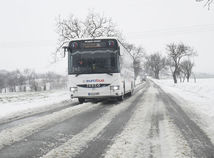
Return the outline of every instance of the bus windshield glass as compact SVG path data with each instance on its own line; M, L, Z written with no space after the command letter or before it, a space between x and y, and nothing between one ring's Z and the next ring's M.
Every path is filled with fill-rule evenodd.
M87 50L84 51L75 51L74 53L70 54L69 70L69 74L83 74L102 73L116 73L120 70L118 70L117 51L111 50Z

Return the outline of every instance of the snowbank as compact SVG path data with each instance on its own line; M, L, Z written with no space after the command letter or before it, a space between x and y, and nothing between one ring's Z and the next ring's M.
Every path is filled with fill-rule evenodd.
M0 119L4 117L9 115L13 115L16 113L24 112L27 113L27 112L32 111L39 108L50 108L51 105L54 104L70 100L70 98L67 90L66 89L64 90L57 90L38 92L20 92L14 93L0 94Z
M191 117L201 128L205 130L205 131L209 136L211 139L213 143L214 141L214 126L213 122L214 118L214 79L198 79L196 83L191 80L188 84L187 82L183 83L174 84L172 80L157 80L151 79L156 83L166 92L177 98L177 101L179 101L181 106L182 106Z

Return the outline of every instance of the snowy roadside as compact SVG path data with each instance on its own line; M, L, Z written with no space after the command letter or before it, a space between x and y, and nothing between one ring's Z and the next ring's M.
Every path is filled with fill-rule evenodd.
M158 80L152 79L155 83L159 85L164 91L173 96L176 100L193 120L205 131L210 138L213 143L214 143L214 126L213 122L214 118L214 87L214 79L198 79L196 83L195 84L192 80L190 83L182 83L174 84L172 80Z
M29 115L35 114L41 112L63 106L70 101L70 98L67 89L62 89L64 90L54 90L42 92L36 92L16 93L0 94L0 122L4 122L5 120L9 120L13 118L17 118L22 117Z

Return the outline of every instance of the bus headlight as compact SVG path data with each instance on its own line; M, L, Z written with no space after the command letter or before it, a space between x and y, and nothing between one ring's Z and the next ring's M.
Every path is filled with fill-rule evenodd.
M74 93L75 92L78 90L77 87L70 87L70 91Z
M119 90L119 85L113 85L115 86L110 86L110 90Z

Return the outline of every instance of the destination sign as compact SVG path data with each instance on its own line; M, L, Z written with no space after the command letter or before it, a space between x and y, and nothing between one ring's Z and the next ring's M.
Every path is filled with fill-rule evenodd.
M83 40L71 41L69 44L69 48L72 50L88 49L92 49L107 48L112 48L116 49L117 47L117 43L115 39L106 39L98 40L94 39L96 40Z
M84 42L86 43L82 43L82 48L102 48L106 47L106 43L104 42L98 42L100 43L96 42L89 42L91 43L87 42L88 43Z

